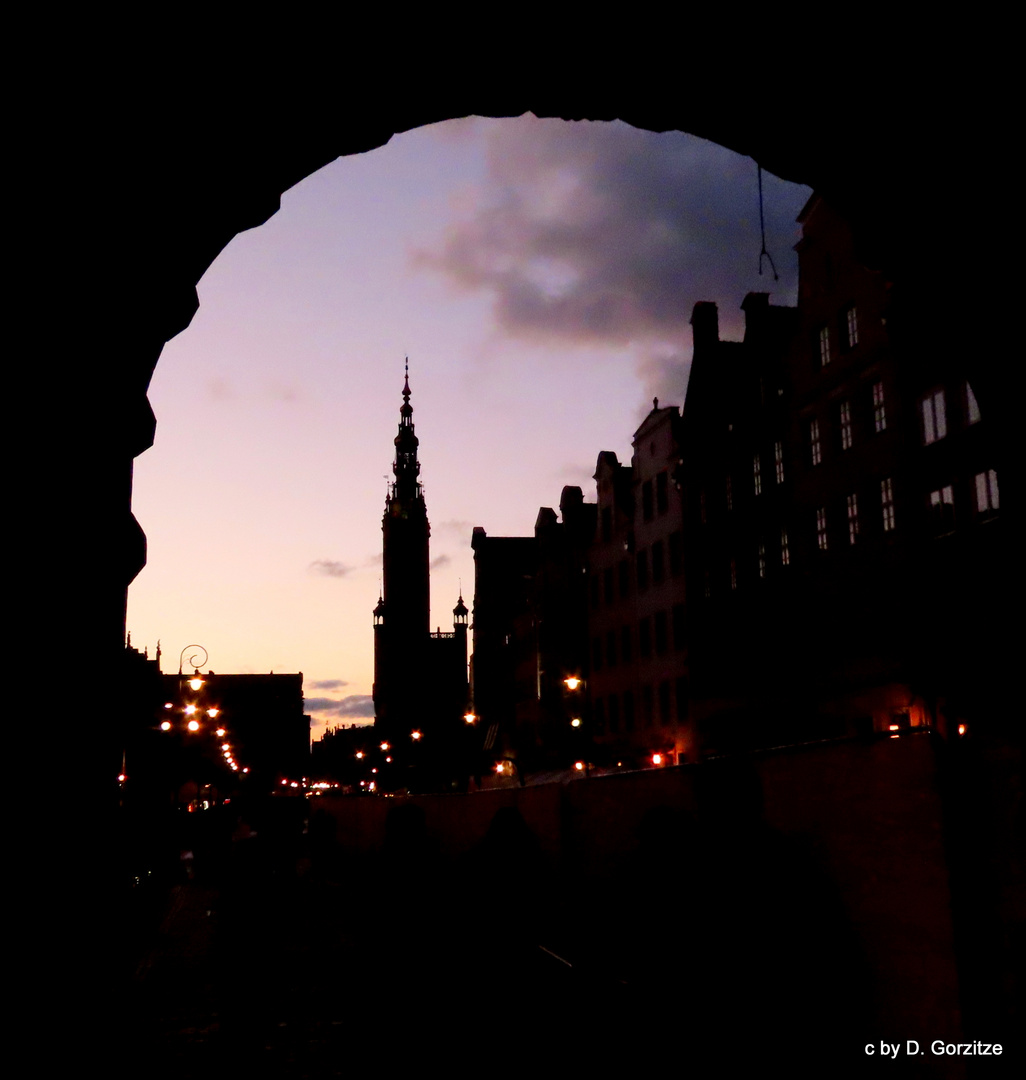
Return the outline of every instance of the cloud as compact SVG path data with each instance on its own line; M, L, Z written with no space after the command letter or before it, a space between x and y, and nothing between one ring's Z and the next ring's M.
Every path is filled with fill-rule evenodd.
M311 683L311 688L321 690L330 690L339 689L350 684L346 680L338 679L329 679L327 680L322 680Z
M338 578L344 577L352 573L354 568L338 561L330 560L316 560L309 565L309 571L315 574Z
M443 554L438 556L430 561L430 569L433 570L442 568L451 564L452 560L450 556L446 554Z
M744 325L739 308L746 291L771 291L775 303L792 302L797 280L795 218L810 191L763 173L766 244L781 278L775 283L767 262L765 275L759 276L760 234L756 162L708 142L679 132L659 134L634 129L623 123L564 122L526 117L489 126L486 137L486 175L469 207L461 212L432 249L415 252L414 264L434 270L460 289L491 294L494 321L501 334L553 346L635 348L639 357L639 374L648 394L681 405L691 342L689 319L695 301L712 300L720 304L723 337L740 336Z
M372 695L352 695L344 698L338 703L338 714L343 717L374 717L374 705Z
M307 712L328 713L331 717L348 718L365 718L374 716L374 709L373 698L369 695L351 695L340 699L313 697L304 698L304 707Z

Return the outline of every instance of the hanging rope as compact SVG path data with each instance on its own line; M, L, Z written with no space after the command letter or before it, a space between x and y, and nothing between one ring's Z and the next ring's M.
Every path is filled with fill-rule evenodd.
M770 267L773 271L774 281L779 280L773 260L766 247L764 217L763 198L762 177L761 164L757 163L759 202L761 237L762 245L759 258L759 274L762 275L763 271L763 257L769 260Z

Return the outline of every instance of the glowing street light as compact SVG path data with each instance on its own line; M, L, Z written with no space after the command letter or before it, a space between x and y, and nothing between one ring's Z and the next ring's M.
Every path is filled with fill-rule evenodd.
M582 681L579 677L572 675L563 679L564 683L569 690L574 691L581 685Z

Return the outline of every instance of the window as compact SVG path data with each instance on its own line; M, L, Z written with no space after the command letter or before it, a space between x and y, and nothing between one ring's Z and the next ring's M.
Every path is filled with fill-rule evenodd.
M665 470L657 475L656 480L656 500L657 510L660 515L668 512L668 475Z
M653 584L659 584L664 580L665 574L664 545L663 541L656 541L653 545L651 550L652 562L652 578Z
M593 669L597 671L602 669L602 642L600 637L595 637L593 641L592 651Z
M828 543L826 517L826 512L825 508L817 508L816 513L816 521L817 541L819 549L824 551L828 549Z
M672 612L672 636L673 646L675 650L680 651L686 647L686 626L685 605L681 603L673 605Z
M652 655L652 643L651 620L647 617L640 621L639 626L639 652L640 656L646 658Z
M760 456L757 452L753 458L753 474L754 494L758 497L761 493L761 461Z
M600 600L600 579L598 573L591 575L590 583L591 597L591 604L592 608L598 608Z
M887 425L883 382L878 382L873 385L872 391L875 431L878 433L885 431Z
M620 704L618 696L614 694L609 696L608 701L608 720L610 732L615 733L619 732L620 710Z
M775 473L777 485L783 483L785 478L784 465L783 445L782 441L777 441L774 445Z
M606 606L611 605L615 603L614 584L614 571L612 567L604 569L603 578L603 585L604 599Z
M732 511L732 479L729 473L726 477L726 507L728 511Z
M856 544L859 531L857 495L853 493L847 496L847 513L849 542L851 546Z
M954 502L952 485L946 485L931 492L929 496L929 504L933 531L935 535L944 535L953 531L955 525L954 518Z
M853 305L847 309L846 314L847 342L849 348L854 348L858 342L858 331L857 312L856 307Z
M850 402L846 401L841 403L839 411L840 417L841 446L843 451L852 447L852 423Z
M809 429L811 460L813 466L819 465L822 460L822 453L819 421L815 419L810 422Z
M923 440L925 446L946 437L946 416L944 392L942 388L930 394L921 401L921 411L923 427Z
M636 560L637 574L637 585L639 592L648 588L648 552L645 550L638 552Z
M642 713L643 723L645 727L651 727L654 719L654 697L653 690L651 685L647 685L642 688Z
M730 586L732 591L736 591L737 587L736 559L730 559Z
M634 695L632 690L625 690L623 696L623 713L625 730L629 731L633 731L635 724L635 714Z
M630 584L629 573L630 565L628 560L625 559L620 561L618 569L619 589L619 595L622 600L629 596L630 588Z
M632 653L632 643L631 628L628 626L623 626L621 630L621 659L625 665L631 661Z
M660 683L658 690L659 718L661 726L667 726L671 720L671 684L667 679Z
M968 382L965 385L967 412L967 424L970 426L980 421L981 415L978 404L971 386Z
M602 699L597 699L595 703L594 716L595 732L602 733L605 729L605 707Z
M765 578L766 574L766 558L765 545L761 542L758 546L758 572L760 578Z
M830 362L831 358L831 348L829 326L824 326L820 328L818 336L820 365L824 369Z
M989 470L978 474L975 478L976 502L977 513L984 514L996 512L999 508L999 494L996 470Z
M686 676L681 676L676 679L675 687L676 693L676 713L678 721L683 722L687 719L689 694L688 680Z
M883 519L883 528L886 533L895 529L895 514L892 481L891 477L881 481L881 499Z
M669 562L671 575L676 576L683 572L684 552L683 534L682 530L678 530L670 534L669 541Z
M616 666L617 659L616 652L616 636L615 631L608 631L606 637L606 663L607 667L612 668Z
M655 651L657 655L662 655L666 653L668 649L668 620L666 611L658 611L654 617L654 625Z
M653 489L651 480L646 480L642 486L642 499L643 517L644 521L651 521L654 515L653 510Z
M781 529L781 564L786 567L790 562L789 543L787 529Z
M601 513L601 535L604 542L610 541L612 537L612 511L611 507L603 507Z

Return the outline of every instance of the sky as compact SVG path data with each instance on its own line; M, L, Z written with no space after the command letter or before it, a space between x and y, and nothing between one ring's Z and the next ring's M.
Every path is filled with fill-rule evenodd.
M431 538L432 626L449 630L460 589L470 607L473 593L472 529L481 525L489 535L530 535L540 506L557 507L564 484L578 485L592 502L598 452L612 450L627 463L634 431L658 395L661 406L683 404L691 353L690 312L700 299L719 303L721 338L741 338L746 292L770 291L772 304L796 302L798 215L811 190L763 173L766 244L780 279L762 259L756 162L684 133L645 133L621 123L543 121L529 115L518 119L466 118L396 135L385 147L331 163L284 194L276 216L233 239L198 284L200 307L190 326L165 346L148 392L157 418L156 443L135 461L133 509L148 538L148 562L129 590L128 627L136 648L162 647L162 670L176 671L182 649L197 643L209 654L203 667L220 673L301 672L315 739L329 726L372 720L373 612L381 582L381 523L407 357Z

